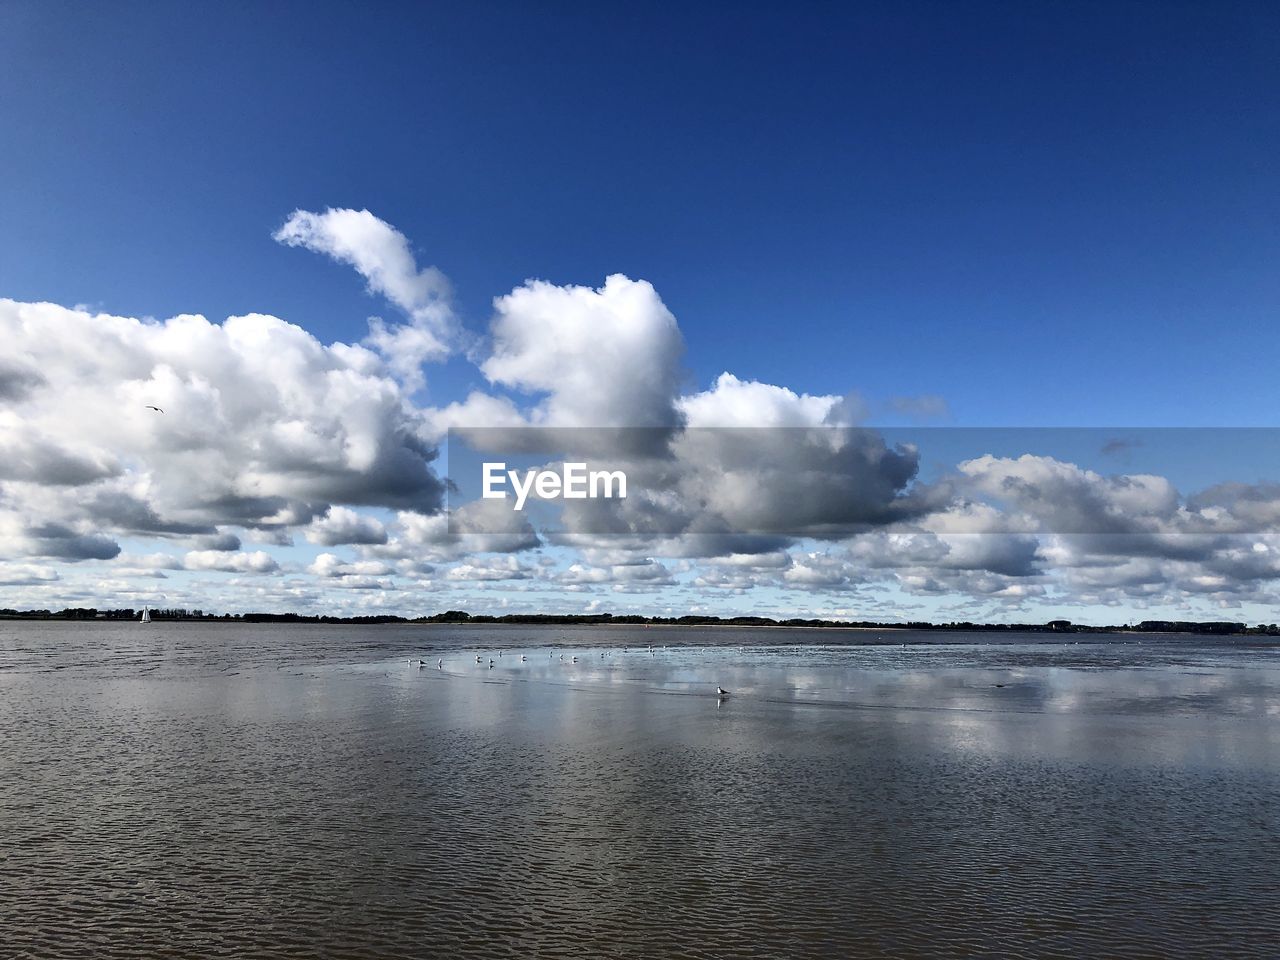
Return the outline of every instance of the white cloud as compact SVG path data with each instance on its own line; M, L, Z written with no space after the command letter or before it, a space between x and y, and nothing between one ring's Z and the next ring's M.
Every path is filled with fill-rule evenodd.
M480 558L458 564L447 571L446 578L453 581L479 581L483 582L531 579L534 575L534 571L522 563L514 556L507 555L494 557Z
M383 356L401 378L414 387L421 386L421 367L424 362L442 359L451 351L457 324L451 305L448 280L434 267L419 268L406 237L389 224L365 210L329 208L322 213L296 210L273 236L278 242L319 252L356 269L366 280L370 292L386 297L409 317L408 324L388 324L380 318L373 319L367 342Z
M367 560L363 561L344 561L332 553L320 553L307 568L308 572L318 577L327 578L359 577L368 578L384 577L393 574L393 569L384 562Z
M961 463L957 469L975 491L1036 519L1046 530L1063 533L1091 533L1158 532L1162 524L1173 519L1180 509L1180 498L1175 488L1163 477L1147 475L1125 475L1108 477L1050 457L1027 454L1016 458L1003 458L987 455Z
M662 608L694 609L685 592L810 591L839 597L871 585L896 585L895 603L905 594L1016 606L1050 596L1055 603L1158 604L1274 602L1280 570L1280 486L1224 484L1185 498L1168 479L1148 472L1107 476L1049 456L976 456L927 486L916 477L923 453L860 426L873 410L909 417L946 417L946 403L928 394L873 403L855 394L812 394L723 373L706 390L684 392L683 338L676 320L650 283L613 274L598 288L529 280L494 301L488 353L477 364L489 386L426 408L415 397L423 363L447 357L463 338L446 279L433 267L420 267L405 236L367 211L334 209L291 214L275 238L350 265L403 316L401 323L374 318L364 344L322 343L301 326L257 313L213 323L198 315L146 320L0 299L0 580L17 599L87 601L100 591L147 593L143 579L170 576L165 591L196 606L365 610L405 600L392 577L457 598L539 591L667 591ZM651 426L661 442L647 447L606 429L596 451L627 467L631 492L625 501L576 502L564 515L566 529L546 536L500 502L484 501L441 513L444 485L430 467L448 427L522 427L532 424L554 428ZM287 563L241 544L294 544ZM354 560L324 549L350 544Z
M191 551L186 554L183 561L185 568L189 570L261 574L270 574L280 570L278 562L269 554L263 551L229 553L224 551Z
M650 283L616 274L607 278L603 287L560 286L533 279L494 301L495 315L492 326L492 354L480 367L491 382L544 397L533 411L532 423L559 427L606 426L671 426L679 421L676 405L684 344L676 321Z
M438 560L455 559L461 556L488 553L515 553L539 547L541 541L526 517L511 510L495 500L481 500L460 507L448 515L442 513L430 515L409 511L399 512L393 531L394 535L383 549L374 549L381 555L400 557L417 556Z
M613 564L606 568L574 563L555 577L557 582L568 585L611 585L616 589L621 588L642 587L648 589L659 586L670 586L676 583L671 570L664 564L651 558L643 558L632 562Z
M752 381L744 381L725 371L711 389L679 400L678 405L689 427L734 428L791 427L815 427L825 424L832 413L841 409L842 398L837 396L815 396L796 393L788 388Z
M42 585L58 581L60 577L56 569L48 565L0 563L0 586L12 587L17 586Z
M333 505L324 516L313 520L304 533L306 538L313 543L328 546L347 544L385 544L388 538L385 526L375 518L361 515L348 508Z
M829 554L809 553L796 557L793 563L782 575L783 581L789 586L801 588L820 588L827 589L846 588L858 582L859 578L856 567L843 558Z
M232 317L220 326L190 315L159 322L87 313L57 306L0 300L0 340L41 370L41 379L0 411L6 460L0 476L5 482L0 517L20 518L31 531L24 535L25 551L38 556L107 555L108 546L82 539L119 533L220 536L226 546L229 526L271 529L306 522L335 503L434 510L444 487L428 466L436 452L420 437L421 419L398 385L357 349L322 344L300 327L263 315Z
M122 469L118 461L105 450L78 452L63 445L55 438L41 435L26 422L11 411L0 410L0 480L32 481L54 485L79 486L118 475Z

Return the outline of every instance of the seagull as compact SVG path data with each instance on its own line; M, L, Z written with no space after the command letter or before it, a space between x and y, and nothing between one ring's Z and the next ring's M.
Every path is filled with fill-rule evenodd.
M494 666L495 661L491 658L490 657L488 665L491 670Z
M730 695L728 691L718 686L717 686L716 690L718 698L722 699L727 697Z
M477 664L482 662L482 658L478 655L476 656L476 660Z
M442 669L443 665L443 661L442 658L438 660L438 669Z
M163 414L164 410L158 406L152 405L146 405L145 408L149 410Z
M524 655L521 656L521 661L524 662L527 660L527 657Z

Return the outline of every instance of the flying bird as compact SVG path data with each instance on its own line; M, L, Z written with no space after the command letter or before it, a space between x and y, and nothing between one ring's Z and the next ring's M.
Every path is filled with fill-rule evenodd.
M154 411L163 414L164 410L158 406L152 405L146 405L146 409Z

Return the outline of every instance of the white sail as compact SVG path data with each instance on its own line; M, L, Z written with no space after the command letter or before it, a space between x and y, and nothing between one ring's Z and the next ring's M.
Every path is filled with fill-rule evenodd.
M145 623L151 623L151 617L150 613L149 606L146 606L141 616L140 622Z

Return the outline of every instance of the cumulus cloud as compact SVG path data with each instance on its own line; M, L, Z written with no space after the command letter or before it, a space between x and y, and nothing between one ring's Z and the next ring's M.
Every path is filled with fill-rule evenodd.
M263 551L229 553L225 551L208 550L188 552L183 559L184 566L187 570L259 574L269 574L277 572L280 568L278 562L269 554Z
M80 531L56 522L50 522L27 527L20 536L26 541L25 553L32 556L73 561L114 559L121 551L119 544L109 537L90 532Z
M1116 533L1159 532L1162 523L1172 520L1182 504L1177 490L1163 477L1142 474L1105 476L1053 458L1028 454L1013 459L987 455L960 463L958 469L970 489L1034 518L1043 530L1062 533Z
M450 352L457 325L450 303L450 287L444 275L434 267L419 268L405 235L367 210L329 208L320 214L297 209L273 236L278 242L319 252L352 267L366 280L369 291L387 298L408 316L408 324L389 324L379 318L373 319L367 342L388 361L399 376L415 387L421 384L421 364L442 358Z
M384 562L368 560L364 561L344 561L332 553L320 553L308 567L308 572L323 578L364 577L376 578L388 576L394 572L392 568Z
M0 412L5 426L0 480L6 481L0 509L12 515L75 526L77 537L98 536L98 541L59 546L67 537L30 537L30 546L48 557L82 553L105 558L111 532L171 536L219 535L227 525L268 530L307 522L337 503L435 511L442 502L443 484L429 467L437 452L422 438L420 416L370 353L341 345L325 346L300 327L263 315L236 316L219 325L191 315L155 322L0 299L0 337L39 364L43 379Z
M385 544L388 538L385 526L375 518L361 515L348 508L333 505L325 515L312 521L305 533L306 538L313 543L329 546L344 544Z
M50 566L31 564L16 564L0 562L0 585L9 587L22 586L44 585L58 581L60 577L56 569Z
M677 582L671 570L664 564L652 558L628 558L627 562L611 564L607 567L595 567L580 563L574 563L554 578L558 583L570 587L599 586L609 585L615 592L650 592L660 587L673 585Z
M911 419L946 418L946 402L928 393L872 401L855 392L814 394L725 372L703 388L689 388L680 326L651 284L615 273L596 288L529 279L493 302L486 345L464 352L484 379L464 396L422 405L423 364L449 357L466 339L443 274L419 263L406 236L365 209L290 214L274 238L353 267L395 316L373 319L361 343L322 343L301 325L254 313L213 323L198 315L148 321L44 303L0 302L0 582L33 601L146 591L136 580L169 576L165 591L207 607L204 590L227 603L369 612L434 589L506 604L517 591L657 593L661 609L697 609L696 594L790 596L822 612L866 610L916 597L1015 610L1037 602L1140 606L1274 602L1280 570L1280 485L1227 483L1187 495L1156 471L1104 474L1053 456L982 453L937 466L927 453L865 426L876 412ZM433 469L446 431L475 437L479 427L551 464L574 442L629 476L627 500L572 501L549 528L499 501L460 502ZM1125 465L1138 447L1099 440L1094 449ZM293 545L284 561L243 544Z
M237 535L227 532L222 532L194 538L192 542L193 547L198 550L235 551L241 549L241 540Z
M118 559L123 568L138 570L158 571L169 570L179 570L183 568L182 562L175 556L160 552L141 555L121 552Z
M449 569L446 575L447 579L454 581L475 581L486 582L531 579L534 575L534 570L521 562L516 556L507 555L494 557L480 558L460 563Z
M447 514L426 515L411 511L399 512L385 545L370 547L370 552L378 556L402 559L417 559L435 562L484 553L516 553L537 548L543 543L526 516L513 512L494 500L479 500L454 509Z
M889 446L879 433L859 428L815 427L808 429L688 429L673 441L673 450L686 469L679 482L685 501L698 504L699 526L721 522L724 529L742 533L769 533L830 539L847 536L866 526L881 526L918 513L920 508L906 494L918 470L918 453L913 447Z
M0 402L11 402L23 399L32 391L46 382L44 377L30 360L17 355L0 356ZM10 422L6 429L12 429L14 423Z
M744 428L817 427L828 423L833 413L851 415L844 397L798 394L788 388L752 381L745 381L727 372L720 375L709 390L681 398L677 404L690 428Z
M797 557L793 563L783 574L783 581L789 586L805 588L819 587L828 589L848 587L858 582L860 578L856 567L846 559L828 554L808 553Z
M530 418L534 424L564 427L664 427L679 423L677 400L684 343L675 319L650 283L612 274L600 288L561 286L533 279L494 301L491 354L480 367L491 382L541 397Z
M82 486L117 474L120 470L119 464L103 451L93 451L85 455L69 449L53 439L37 435L24 423L10 412L0 410L0 480L30 481L59 486Z

